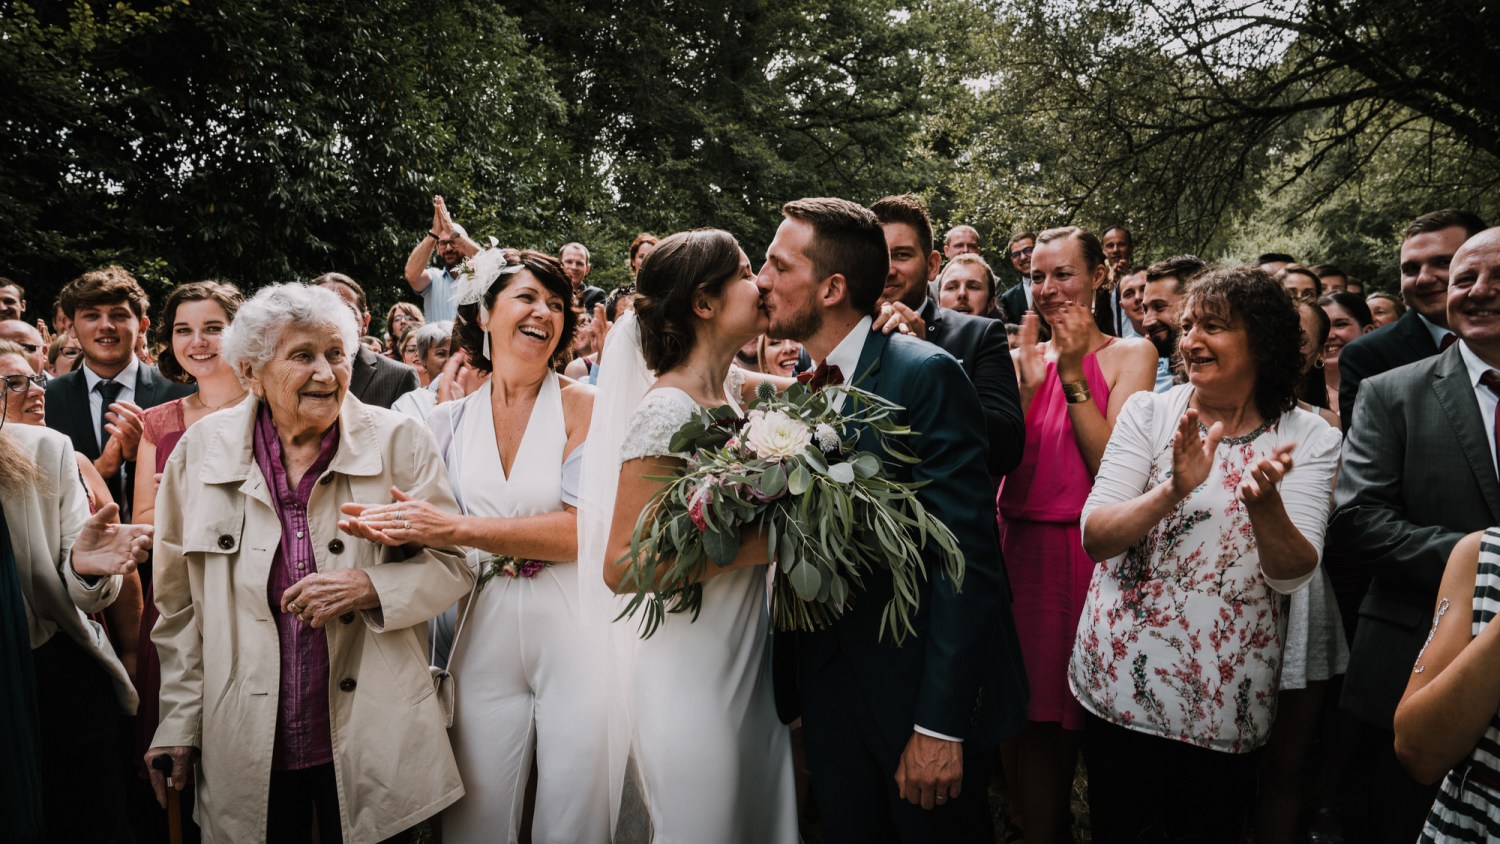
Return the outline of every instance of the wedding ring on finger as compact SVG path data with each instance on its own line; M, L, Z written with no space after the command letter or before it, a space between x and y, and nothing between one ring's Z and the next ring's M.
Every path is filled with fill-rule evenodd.
M408 521L403 520L401 525L401 529L406 530L410 530L410 525Z
M288 607L291 612L296 615L300 615L303 611L304 608L295 603L291 603Z

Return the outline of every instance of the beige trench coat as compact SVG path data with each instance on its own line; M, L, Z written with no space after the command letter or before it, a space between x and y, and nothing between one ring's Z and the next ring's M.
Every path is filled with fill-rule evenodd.
M161 614L152 634L161 659L161 720L152 745L199 747L196 814L206 842L265 842L269 783L279 692L279 639L266 589L281 529L267 484L252 455L253 423L260 404L253 399L211 415L188 430L167 463L156 503L155 602ZM386 548L339 533L337 522L343 502L387 502L393 485L449 511L457 511L444 466L426 428L411 418L360 403L350 395L341 409L338 452L312 491L307 512L319 571L356 567L366 570L381 600L380 610L348 614L327 626L331 732L344 841L377 842L439 812L464 795L429 673L425 623L467 592L475 577L455 548Z

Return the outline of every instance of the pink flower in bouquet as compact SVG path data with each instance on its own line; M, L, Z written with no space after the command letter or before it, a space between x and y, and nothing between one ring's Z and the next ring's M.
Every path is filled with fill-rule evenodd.
M518 575L523 578L529 578L534 576L543 569L547 567L547 563L539 560L527 560L520 564Z
M698 530L705 532L708 528L707 515L706 513L711 493L716 481L712 479L708 479L702 483L689 499L688 516Z

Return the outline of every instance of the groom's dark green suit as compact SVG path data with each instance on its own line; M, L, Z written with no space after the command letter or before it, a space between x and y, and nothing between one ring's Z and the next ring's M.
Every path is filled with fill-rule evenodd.
M827 841L911 841L970 840L968 817L988 825L988 814L967 811L985 802L985 782L971 783L970 773L987 770L988 752L1022 728L1026 711L1026 684L997 537L995 496L986 471L986 433L979 398L958 361L936 346L910 337L872 332L865 340L857 372L845 374L853 384L902 406L897 421L919 433L904 443L919 457L915 464L888 463L896 480L923 484L917 498L953 531L966 561L961 591L943 572L935 546L924 550L930 580L923 581L915 634L902 646L879 638L880 616L894 589L891 577L875 573L841 619L817 633L779 634L776 650L777 705L785 720L801 712L815 792ZM894 775L916 726L964 741L964 794L942 808L926 811L898 799ZM873 432L861 434L860 449L877 450Z

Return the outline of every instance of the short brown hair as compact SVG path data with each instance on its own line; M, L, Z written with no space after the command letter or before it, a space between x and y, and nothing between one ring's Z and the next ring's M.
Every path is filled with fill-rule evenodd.
M1449 208L1424 214L1416 218L1404 229L1402 237L1403 242L1419 234L1435 232L1454 227L1463 228L1469 238L1488 228L1482 218L1471 212L1454 208Z
M815 236L806 253L820 279L839 273L845 277L852 307L861 313L870 313L878 299L889 271L889 255L880 223L873 212L851 201L835 198L805 198L786 203L781 210L785 216L812 225Z
M59 294L59 304L70 319L75 317L77 311L82 308L103 306L124 302L136 317L146 317L149 306L149 298L138 282L129 272L119 265L110 265L105 267L87 272L67 284Z
M226 324L233 321L236 312L244 300L244 296L234 285L214 280L206 280L180 285L171 291L165 301L160 322L156 325L156 341L161 350L157 359L158 368L163 376L177 383L189 383L193 380L176 359L172 344L172 330L177 309L185 302L209 300L219 304L226 314Z
M1007 251L1019 241L1025 239L1031 239L1034 243L1037 239L1036 232L1029 230L1023 230L1011 235L1007 243Z
M1147 282L1159 281L1169 277L1175 280L1173 291L1175 295L1183 295L1189 282L1207 268L1206 263L1195 255L1185 254L1170 257L1149 265L1145 270Z
M339 284L352 291L355 295L360 318L368 313L367 296L362 286L352 278L344 274L336 272L330 272L321 275L308 282L310 286L322 286L329 283Z
M924 261L933 250L933 230L925 205L919 197L911 193L907 194L888 196L876 201L870 207L880 224L904 224L910 226L916 234Z
M629 248L628 259L629 262L634 262L639 249L646 244L657 244L661 241L657 236L649 232L642 231L632 241Z

